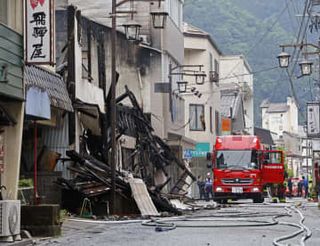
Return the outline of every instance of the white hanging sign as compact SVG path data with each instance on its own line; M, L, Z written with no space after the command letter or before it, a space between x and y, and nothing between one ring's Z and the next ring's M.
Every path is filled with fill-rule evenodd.
M311 137L316 138L320 137L320 104L318 103L308 103L307 106L307 136L313 138Z
M25 31L26 55L25 59L27 64L45 64L52 65L54 62L53 50L54 42L53 43L54 37L54 17L54 5L53 0L25 0Z

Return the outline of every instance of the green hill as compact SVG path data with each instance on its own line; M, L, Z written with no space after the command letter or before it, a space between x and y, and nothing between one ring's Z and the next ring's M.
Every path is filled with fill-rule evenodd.
M287 1L271 0L266 1L256 0L186 0L184 10L184 20L210 33L224 54L244 54L246 57L253 71L267 70L278 66L278 62L276 57L280 52L279 44L290 43L294 38L295 34L298 30L298 26L294 11L300 10L301 6L286 6ZM255 120L256 125L260 125L261 121L259 105L264 98L268 98L274 102L285 101L287 96L291 94L287 75L281 68L271 70L254 74L255 92L255 111L258 116ZM294 81L295 89L297 92L300 105L304 107L306 101L311 100L308 79ZM305 121L301 116L300 121Z

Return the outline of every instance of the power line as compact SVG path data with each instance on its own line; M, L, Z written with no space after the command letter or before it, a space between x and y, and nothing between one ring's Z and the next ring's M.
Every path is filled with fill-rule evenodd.
M291 62L295 61L294 62L291 68L291 70L289 73L289 69L285 69L288 76L290 89L292 95L296 102L298 109L298 111L302 117L303 118L305 118L303 114L302 113L301 107L296 93L293 81L293 77L294 71L296 66L301 52L301 48L299 48L297 53L296 54L297 48L295 45L294 50L291 58ZM310 15L308 15L308 19L305 23L305 18L307 11L308 13L312 2L307 0L305 3L302 20L301 21L296 42L297 43L302 43L306 35L308 26L308 23L310 19Z
M279 21L280 18L287 9L288 7L288 5L286 5L278 15L274 22L271 25L264 33L260 38L245 54L245 56L249 55L263 40L264 39L266 38L274 27ZM241 64L241 61L239 61L230 71L227 75L227 77L231 74L232 74L235 69ZM206 103L208 102L210 98L209 97Z

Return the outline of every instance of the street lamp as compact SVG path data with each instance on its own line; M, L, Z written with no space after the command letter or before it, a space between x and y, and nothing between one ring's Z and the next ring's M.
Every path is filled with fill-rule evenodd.
M163 29L165 27L168 14L167 12L159 11L154 11L150 12L150 13L152 17L152 19L153 27L156 29Z
M179 93L185 93L187 90L187 86L188 82L186 81L179 81L177 82L178 86Z
M131 21L122 25L124 27L125 31L126 38L129 40L139 40L141 25L136 22L132 20Z
M277 57L279 61L279 66L282 68L288 68L289 64L289 61L290 55L283 50Z
M200 71L196 72L195 73L195 80L196 84L200 85L204 84L206 75L204 72Z
M302 77L303 76L307 76L311 74L312 72L312 64L313 64L312 62L305 59L303 61L299 63L300 68L301 72Z

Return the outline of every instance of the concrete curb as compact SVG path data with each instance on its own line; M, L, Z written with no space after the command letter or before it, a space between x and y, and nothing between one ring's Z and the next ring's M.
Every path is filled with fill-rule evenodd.
M24 239L20 241L18 241L7 243L1 243L1 246L29 246L34 245L33 240L31 239Z

